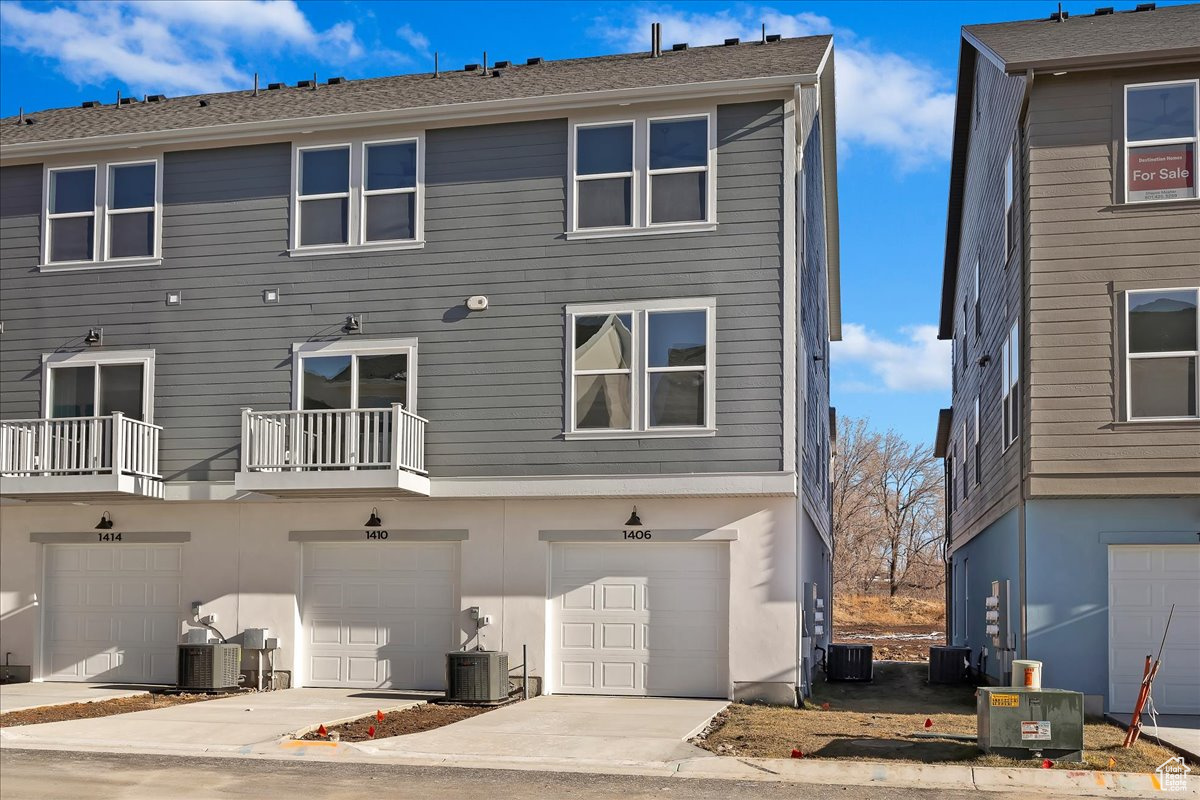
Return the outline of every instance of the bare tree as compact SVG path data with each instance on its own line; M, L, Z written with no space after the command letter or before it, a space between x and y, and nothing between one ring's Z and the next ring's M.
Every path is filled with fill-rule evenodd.
M833 468L834 588L868 595L885 587L890 597L907 590L922 593L930 592L942 586L944 579L942 546L943 486L941 466L927 446L909 443L893 431L881 435L871 430L866 419L841 418Z

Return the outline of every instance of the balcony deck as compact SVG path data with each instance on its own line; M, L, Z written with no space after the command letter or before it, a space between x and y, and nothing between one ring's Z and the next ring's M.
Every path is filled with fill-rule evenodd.
M158 452L161 427L127 417L116 412L107 416L12 420L0 421L0 496L22 500L101 499L125 497L162 499L163 483L158 471Z
M424 467L424 440L427 421L395 404L390 408L255 412L248 408L242 410L242 462L234 481L236 491L278 495L329 496L377 495L382 494L429 496L430 482Z

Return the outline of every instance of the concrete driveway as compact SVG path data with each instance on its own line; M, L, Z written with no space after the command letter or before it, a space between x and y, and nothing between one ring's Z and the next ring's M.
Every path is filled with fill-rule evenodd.
M50 682L25 682L27 683L0 684L0 713L39 707L59 705L80 702L91 702L145 694L152 688L161 688L146 686L115 685L100 683Z
M127 747L131 749L232 750L272 741L300 730L354 719L382 710L386 712L410 707L426 701L422 696L398 692L332 689L291 689L279 691L240 695L190 704L92 719L84 719L0 729L0 741L17 746L48 746L87 749L94 747Z
M702 730L711 718L728 705L728 701L663 698L557 696L542 696L431 731L379 740L371 746L359 745L362 750L383 755L460 756L545 761L551 760L621 762L641 764L710 756L708 752L688 744L685 740Z

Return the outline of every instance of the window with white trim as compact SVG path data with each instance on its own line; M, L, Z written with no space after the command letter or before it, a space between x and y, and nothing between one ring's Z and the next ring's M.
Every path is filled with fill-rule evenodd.
M416 340L339 343L328 345L297 345L295 349L295 405L298 410L386 409L399 402L406 410L415 411Z
M295 150L293 254L353 248L380 249L420 246L423 232L423 149L421 136L399 139L299 146Z
M152 422L153 374L153 354L147 351L98 354L51 354L44 357L44 416L53 419L106 416L119 412L130 419Z
M715 217L715 113L705 112L678 116L577 122L572 125L571 158L572 180L569 208L568 231L584 234L618 234L630 231L656 229L665 231L711 224Z
M980 262L978 256L974 260L973 274L973 306L974 318L975 340L977 345L982 335L981 293L980 288Z
M1008 334L1003 341L1001 350L1002 410L1002 446L1006 448L1015 441L1019 433L1021 416L1020 401L1021 395L1019 382L1020 365L1019 321L1013 323Z
M572 306L567 308L567 433L601 435L670 435L711 434L715 429L715 300L700 299L643 303Z
M1132 84L1125 87L1124 157L1125 163L1125 202L1152 202L1197 198L1195 155L1200 138L1200 79L1145 84Z
M47 267L139 263L159 257L161 186L161 163L156 159L124 162L104 162L80 166L50 167L46 168L42 264Z
M1200 288L1127 291L1126 295L1125 360L1127 418L1132 420L1198 419L1197 397L1200 392L1200 317L1197 310L1200 305Z
M975 485L980 486L982 477L982 458L981 435L981 421L980 417L981 407L981 399L979 394L976 394L974 402L972 448L973 446L973 452Z
M960 429L961 451L963 460L962 467L962 479L961 481L962 499L966 500L969 494L968 467L968 462L967 427L965 421Z
M1016 162L1015 158L1016 144L1015 140L1009 147L1004 169L1004 206L1005 210L1004 233L1004 259L1006 266L1008 257L1016 243L1017 237L1015 207L1015 187L1016 181L1015 168Z

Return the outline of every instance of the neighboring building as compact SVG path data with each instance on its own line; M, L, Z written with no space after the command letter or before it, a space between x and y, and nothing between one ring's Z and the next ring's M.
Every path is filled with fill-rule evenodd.
M963 28L939 336L954 343L954 404L940 419L937 452L947 460L951 552L951 639L971 647L992 681L1003 680L1013 657L1044 661L1044 685L1082 691L1091 710L1129 711L1135 701L1146 655L1157 651L1171 604L1176 608L1154 697L1162 713L1200 713L1200 416L1197 409L1198 307L1200 284L1200 209L1195 180L1200 42L1200 5L1158 8L1143 3L1139 9ZM985 602L1000 581L997 641L988 633Z
M0 122L3 282L0 591L2 650L43 680L173 681L178 639L207 615L230 640L249 627L268 627L281 643L272 662L298 685L436 689L444 685L444 651L477 645L521 654L549 692L733 697L794 703L828 634L815 615L830 595L828 342L840 336L832 38L824 36L560 61L501 62L437 74L327 82L183 98L152 97L38 112Z

